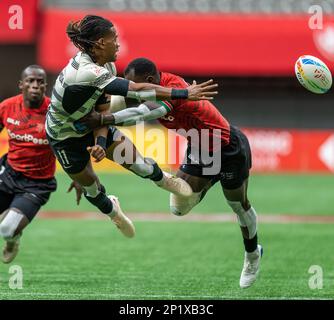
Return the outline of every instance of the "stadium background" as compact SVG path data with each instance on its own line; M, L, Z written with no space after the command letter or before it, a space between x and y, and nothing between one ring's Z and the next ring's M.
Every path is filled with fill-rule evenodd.
M37 219L26 232L18 262L23 264L28 272L34 268L34 255L43 256L33 275L28 273L28 286L19 294L3 289L3 298L162 298L329 298L333 295L334 287L330 282L334 275L333 257L327 245L332 226L323 224L333 222L334 120L334 89L324 95L315 95L303 89L294 77L294 63L300 55L309 54L319 57L334 71L334 0L313 1L303 0L105 0L98 1L79 0L7 0L0 2L0 57L1 61L0 100L18 93L17 82L24 67L30 64L41 64L48 72L49 96L57 74L76 51L66 38L65 29L69 20L76 20L88 13L96 13L110 18L115 24L120 35L121 50L117 64L119 75L131 59L142 56L152 59L162 71L175 72L190 80L202 81L213 77L219 84L219 95L215 100L215 105L230 122L244 129L251 142L253 154L253 173L250 186L250 198L260 215L262 238L269 248L284 255L283 263L278 253L264 263L262 280L247 292L240 292L237 287L242 251L238 229L223 198L219 186L215 186L202 203L193 210L196 214L179 219L168 216L168 195L135 176L127 174L118 166L106 161L96 167L109 190L120 197L124 211L130 212L138 228L139 239L132 245L112 234L113 254L103 262L98 257L106 255L98 242L106 243L110 237L110 226L103 221L86 221L96 216L94 208L83 200L79 208L75 203L73 194L65 194L70 181L58 167L58 189L39 217L59 217L55 220ZM314 264L322 266L326 271L323 290L311 290L308 285L309 267ZM8 11L13 4L23 7L23 30L11 30L8 24L11 15ZM131 280L122 282L117 272L111 276L104 270L108 261L114 265L116 255L125 275L130 275L142 284L136 287ZM310 14L309 10L312 5L320 5L324 14L322 29L309 29ZM88 270L94 266L94 275L89 276L75 265L75 259L85 260L87 256L95 263L84 263ZM148 140L138 148L148 156L153 156L164 166L165 159L160 153L146 154L152 141ZM173 261L183 261L176 271L186 270L190 275L185 277L169 271L174 268ZM49 255L51 249L67 262L63 268ZM0 134L0 155L6 151L6 132ZM148 274L152 274L145 287L141 281ZM174 145L168 145L168 152L175 152ZM149 257L144 263L138 252ZM157 127L153 121L146 130ZM63 238L52 241L59 232ZM40 242L46 235L45 248ZM139 268L140 272L133 274L133 268ZM55 276L50 285L50 272ZM70 222L66 218L82 218ZM277 273L277 266L286 268ZM134 129L127 129L129 135L134 133ZM192 255L197 251L196 264ZM136 257L129 262L127 255ZM43 251L45 255L36 252L36 248ZM134 143L141 145L134 135ZM210 256L208 247L213 248ZM201 272L207 276L197 276Z

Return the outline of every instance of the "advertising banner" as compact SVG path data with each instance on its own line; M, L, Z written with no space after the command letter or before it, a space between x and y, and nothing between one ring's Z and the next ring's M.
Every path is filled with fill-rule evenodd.
M334 172L334 131L283 130L261 129L243 129L249 140L252 150L253 170L259 172Z
M252 155L253 171L263 173L281 173L285 172L298 173L334 173L334 131L304 130L266 129L242 128L243 131L249 139L252 151ZM174 132L160 126L137 125L133 127L121 128L121 130L136 146L143 156L154 158L163 168L170 168L175 171L179 166L183 159L186 147L186 140L182 137L176 136ZM108 171L112 172L122 170L122 167L108 160L104 160L100 163L94 163L94 167L98 170ZM0 156L8 150L6 130L4 130L0 135Z
M161 70L189 75L199 75L216 77L220 75L245 76L292 76L294 72L294 64L298 57L305 54L314 55L323 60L330 68L334 68L334 16L324 16L322 29L312 29L309 15L235 15L213 14L182 14L116 13L105 11L90 11L89 13L101 15L111 20L117 28L121 47L118 55L117 68L121 72L130 60L139 57L146 57L154 61ZM68 40L65 30L69 21L82 19L88 12L73 10L48 9L43 14L43 20L38 48L39 63L52 72L59 72L78 50Z

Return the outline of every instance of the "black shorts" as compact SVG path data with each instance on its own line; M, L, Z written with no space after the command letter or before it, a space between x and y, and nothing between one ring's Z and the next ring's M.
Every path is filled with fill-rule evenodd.
M90 160L90 155L86 148L89 146L95 146L95 141L93 132L91 132L82 137L74 138L68 138L64 140L57 140L53 139L47 135L48 140L53 151L58 160L65 172L69 174L75 174L79 173L84 170ZM113 143L115 138L119 131L116 127L109 127L107 139L107 149Z
M20 172L16 171L8 164L6 155L0 159L0 214L4 211L10 208L17 208L31 221L43 205L49 200L50 194L56 190L57 187L56 178L46 179L33 179L25 176Z
M249 170L251 169L252 163L251 151L248 139L237 127L231 126L230 131L230 143L215 154L210 154L208 155L214 159L210 164L207 160L203 160L201 156L201 152L194 152L190 145L188 145L185 158L180 168L180 170L190 175L206 178L212 180L215 182L220 181L223 188L232 190L240 187L249 176Z

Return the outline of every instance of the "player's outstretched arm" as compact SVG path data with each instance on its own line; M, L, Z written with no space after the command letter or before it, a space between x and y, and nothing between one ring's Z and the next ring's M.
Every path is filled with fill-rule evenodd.
M154 100L158 97L165 100L176 99L201 100L202 99L207 100L212 99L217 92L212 90L217 87L217 84L213 84L213 79L200 84L197 84L194 80L193 84L185 89L179 89L167 88L147 83L140 83L128 82L128 91L126 91L124 85L126 84L125 79L118 79L111 83L105 87L105 93L110 94L115 94L137 99ZM79 120L74 124L79 132L82 128L88 129L87 128L93 129L108 125L132 125L139 121L151 120L159 118L163 116L168 112L163 105L149 105L152 101L141 103L138 107L131 108L127 108L116 113L111 114L106 112L100 113L93 111L88 115ZM137 91L129 91L132 89L139 90Z
M104 93L112 95L119 95L140 101L172 100L184 99L193 100L212 100L214 96L218 94L216 90L218 85L213 83L213 80L209 80L205 82L198 84L194 81L193 84L186 88L179 89L173 88L168 88L149 83L135 83L121 78L117 78L104 87Z
M143 100L149 100L153 101L158 100L174 100L178 99L199 100L212 100L214 96L218 94L218 92L214 90L219 86L216 84L214 84L212 79L205 82L198 84L194 81L192 85L184 89L168 88L153 84L149 83L138 83L130 82L129 87L129 91L127 96L131 98L135 98L140 101ZM141 95L145 95L142 99ZM149 97L145 97L147 94Z

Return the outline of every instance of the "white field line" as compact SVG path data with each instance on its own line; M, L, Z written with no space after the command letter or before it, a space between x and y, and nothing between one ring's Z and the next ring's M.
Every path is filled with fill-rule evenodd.
M151 221L176 222L180 221L193 222L236 222L237 220L235 214L228 213L204 214L189 214L181 217L166 213L129 213L128 216L134 221ZM258 214L258 219L259 223L316 223L323 224L334 223L334 215L323 216L311 215L267 214ZM71 219L94 220L102 220L108 218L96 212L46 212L42 211L38 215L39 218L48 219Z

